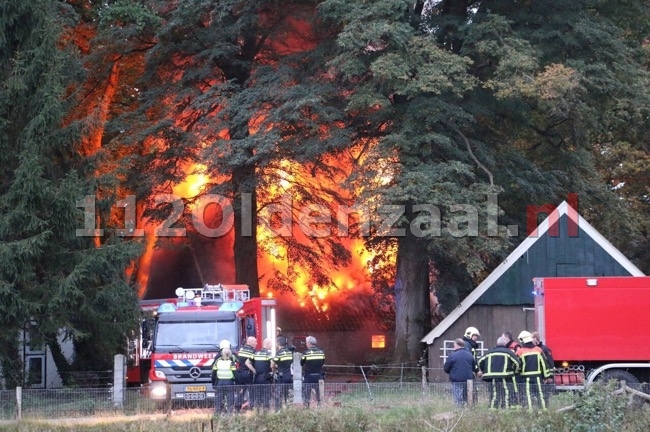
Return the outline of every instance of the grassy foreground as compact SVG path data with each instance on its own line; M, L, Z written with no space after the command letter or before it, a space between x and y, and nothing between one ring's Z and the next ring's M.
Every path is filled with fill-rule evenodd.
M575 404L576 409L561 413L554 409L547 412L511 411L491 411L481 407L460 410L450 409L449 405L434 402L392 407L388 406L330 407L309 410L291 407L276 413L249 414L224 417L214 417L206 410L182 412L175 412L171 415L145 415L129 417L101 417L48 420L30 420L0 424L0 431L36 432L93 431L97 432L156 431L174 432L211 431L235 432L239 431L292 432L332 432L365 431L387 432L400 431L614 431L650 431L650 404L639 404L629 405L629 397L611 394L611 389L599 388L580 395L568 395L562 398L563 405Z

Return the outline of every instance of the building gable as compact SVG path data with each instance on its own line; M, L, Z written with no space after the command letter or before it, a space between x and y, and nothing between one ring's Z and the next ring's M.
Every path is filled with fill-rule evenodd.
M532 304L532 277L569 276L579 275L584 276L615 276L620 275L645 276L640 270L571 207L565 201L560 204L503 262L446 317L429 333L420 341L429 344L439 337L467 311L473 304L494 305ZM590 274L582 274L587 270Z
M513 262L511 267L500 276L479 298L475 303L481 305L533 305L533 277L584 276L628 276L632 275L631 271L622 264L577 223L575 234L570 231L570 217L565 213L543 234Z

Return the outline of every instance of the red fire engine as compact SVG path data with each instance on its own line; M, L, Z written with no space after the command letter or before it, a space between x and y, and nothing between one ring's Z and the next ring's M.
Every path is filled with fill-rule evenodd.
M650 326L650 277L574 277L534 278L535 316L536 326L541 338L552 350L556 368L555 382L559 389L581 388L597 379L610 379L623 380L629 383L650 382L650 344L646 343L648 330Z
M214 360L218 354L220 341L228 339L234 353L244 344L247 337L256 336L259 349L264 338L275 338L275 312L276 300L272 298L250 298L248 285L223 285L219 284L190 289L180 288L176 290L177 298L170 299L141 301L143 316L140 335L129 343L129 362L127 368L127 385L143 387L152 399L162 401L202 400L214 397L215 393L211 385L211 371Z

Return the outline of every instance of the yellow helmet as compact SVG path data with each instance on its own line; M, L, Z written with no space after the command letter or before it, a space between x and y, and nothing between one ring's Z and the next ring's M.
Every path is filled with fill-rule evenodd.
M227 348L230 349L231 347L231 346L230 342L226 339L225 339L221 341L219 347L221 349Z
M473 327L468 327L465 332L464 336L468 338L470 338L475 335L478 336L480 336L480 334L477 328Z
M533 341L531 333L525 330L519 334L518 338L521 343L529 343Z

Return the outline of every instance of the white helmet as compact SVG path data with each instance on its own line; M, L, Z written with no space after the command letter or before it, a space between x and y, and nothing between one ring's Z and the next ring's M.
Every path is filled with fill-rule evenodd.
M521 343L529 343L533 341L531 333L525 330L519 334L518 338Z
M464 336L468 338L470 338L475 335L478 336L480 336L480 334L477 328L473 327L468 327L465 332Z
M231 347L231 343L226 339L225 339L221 341L219 347L221 349L227 348L230 349Z

